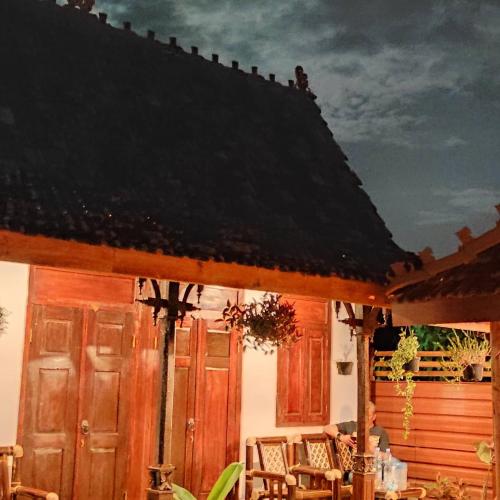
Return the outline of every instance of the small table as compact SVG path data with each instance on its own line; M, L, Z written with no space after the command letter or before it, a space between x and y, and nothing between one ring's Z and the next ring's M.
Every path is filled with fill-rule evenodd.
M389 491L381 490L375 490L375 499L395 500L399 499L418 498L420 499L426 497L426 489L421 487L410 487L404 490Z

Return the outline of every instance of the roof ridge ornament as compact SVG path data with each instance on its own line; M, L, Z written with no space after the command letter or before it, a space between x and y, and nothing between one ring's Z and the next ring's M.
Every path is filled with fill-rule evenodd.
M418 253L418 255L420 259L424 265L428 263L436 260L436 259L433 253L433 249L431 247L427 246Z
M473 240L474 240L471 230L468 226L465 226L455 233L459 239L461 243L459 249L463 249L467 244Z
M317 97L311 90L309 87L308 76L304 71L302 66L298 65L295 69L295 74L296 78L295 87L300 90L304 92L314 101Z
M78 7L80 10L90 12L95 4L95 0L67 0L67 5L71 7Z

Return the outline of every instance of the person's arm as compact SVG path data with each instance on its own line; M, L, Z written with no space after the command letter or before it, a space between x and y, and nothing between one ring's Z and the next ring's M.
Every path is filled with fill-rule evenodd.
M351 447L355 447L355 442L351 439L351 434L347 433L341 423L339 424L332 424L328 425L324 428L324 432L328 434L331 438L338 438L342 442L347 445Z

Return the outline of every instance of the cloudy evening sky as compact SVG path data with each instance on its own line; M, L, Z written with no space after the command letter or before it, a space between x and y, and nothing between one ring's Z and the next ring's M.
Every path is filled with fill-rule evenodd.
M112 25L128 20L139 34L151 28L162 41L176 35L180 45L187 49L196 44L204 56L219 53L222 64L237 59L244 70L256 64L261 74L276 73L278 80L284 82L293 77L293 69L298 64L303 65L324 117L395 238L396 242L406 249L417 251L430 244L438 256L453 251L458 244L454 232L468 224L476 235L493 226L497 218L494 207L500 200L500 0L151 0L97 0L95 10L107 12Z

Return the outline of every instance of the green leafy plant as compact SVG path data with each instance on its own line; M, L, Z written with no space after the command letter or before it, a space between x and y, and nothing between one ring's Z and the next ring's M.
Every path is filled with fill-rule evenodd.
M281 300L281 295L268 294L266 293L260 301L253 300L250 304L231 304L229 300L222 312L222 318L217 321L224 321L227 329L237 327L242 329L242 340L244 346L262 350L266 353L273 353L275 348L289 346L301 338L301 334L297 327L297 321L293 304Z
M243 464L241 463L235 462L228 465L221 474L208 495L207 500L224 500L231 491L243 470ZM186 489L176 484L172 484L174 500L196 500L196 497Z
M486 476L483 484L481 496L481 500L486 500L488 492L488 485L491 473L494 457L494 451L493 442L489 443L485 441L475 442L474 445L476 451L476 455L481 462L485 463L488 467Z
M453 329L451 334L447 338L448 344L446 348L441 347L446 354L447 360L443 359L441 363L443 368L453 373L452 377L447 380L451 382L459 382L463 376L466 368L477 363L483 365L491 351L489 342L486 338L469 331L463 331L461 336Z
M405 398L405 403L402 410L403 414L403 436L407 440L410 430L410 423L413 412L413 397L416 386L416 382L413 379L413 371L409 370L406 365L416 358L419 347L419 343L414 331L411 329L407 332L403 330L400 334L400 338L397 348L389 362L389 366L391 370L388 376L389 379L395 382L395 386L396 394ZM404 381L404 387L400 384Z
M471 498L468 492L466 483L461 479L453 480L447 477L443 477L438 473L436 478L436 482L426 485L427 497L442 500L468 500Z

